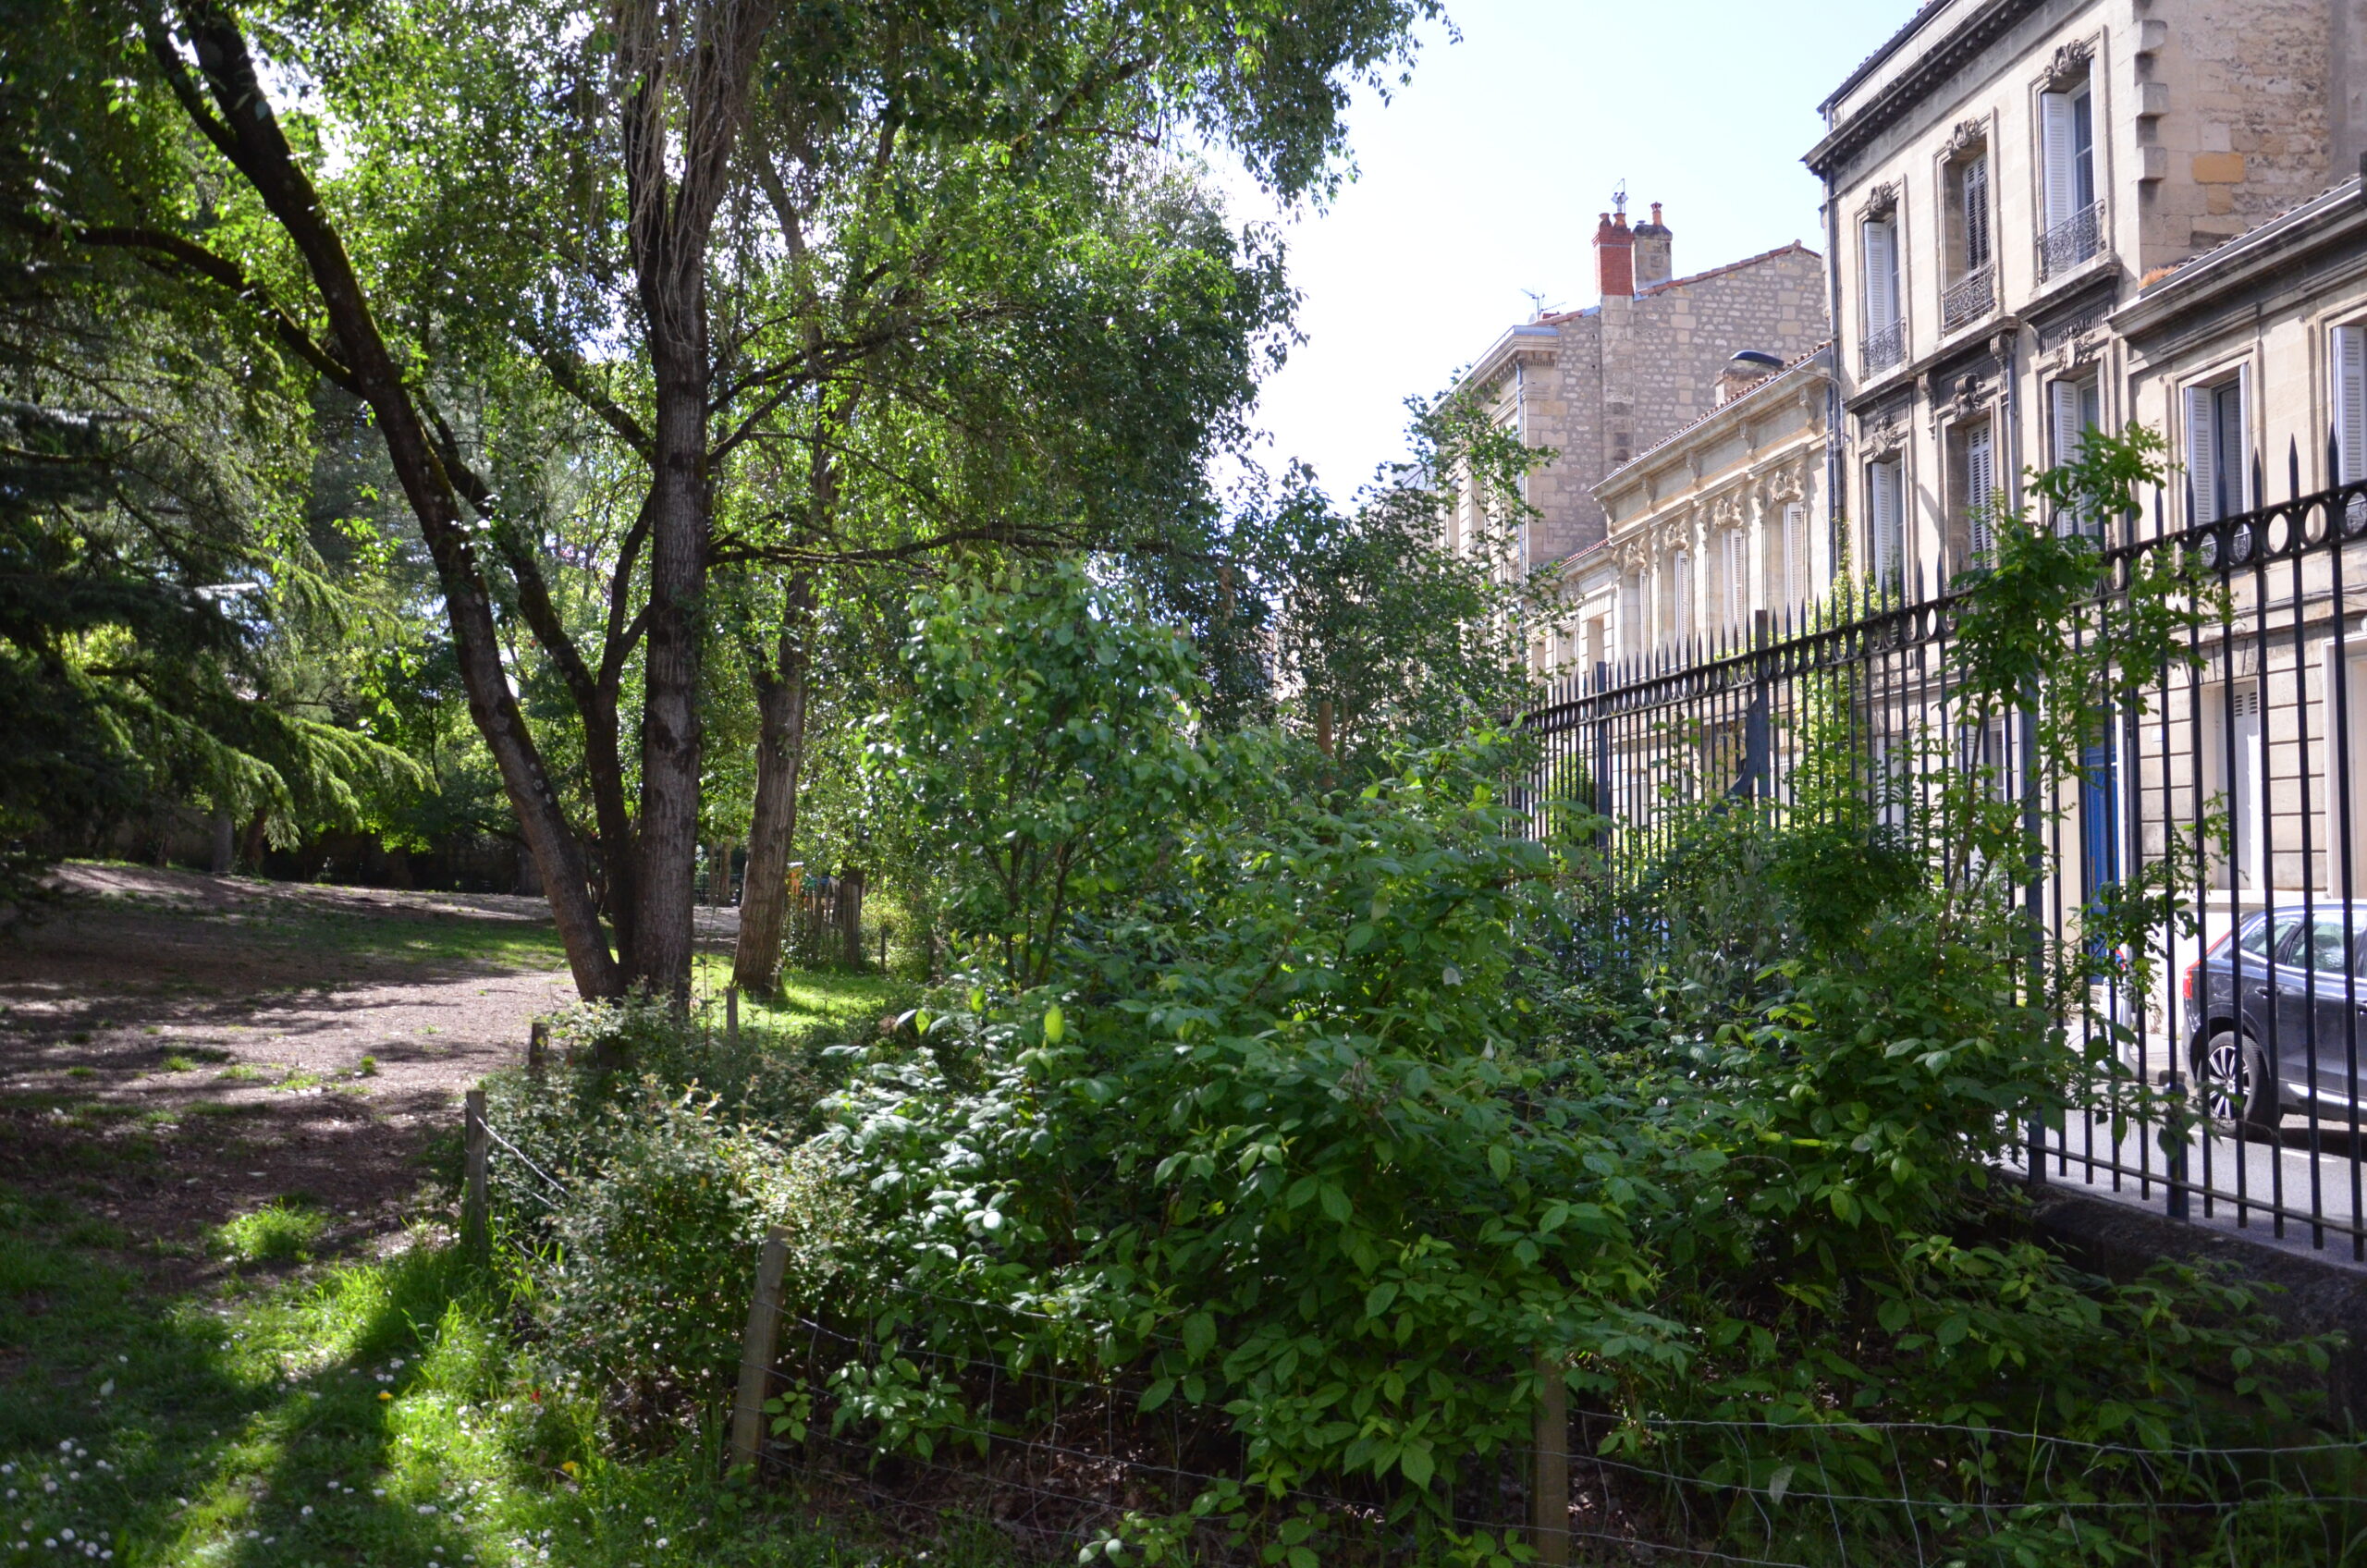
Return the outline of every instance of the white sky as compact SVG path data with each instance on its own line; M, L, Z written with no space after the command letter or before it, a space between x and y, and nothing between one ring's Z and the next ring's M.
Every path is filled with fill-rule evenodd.
M1798 160L1821 133L1815 105L1916 8L1908 0L1447 0L1463 42L1431 29L1410 83L1385 104L1367 95L1351 113L1352 151L1361 174L1323 214L1302 215L1284 229L1306 340L1263 390L1257 421L1270 435L1257 460L1275 472L1293 456L1308 461L1335 499L1344 499L1403 449L1404 399L1434 393L1531 308L1523 289L1541 290L1549 309L1595 303L1590 236L1615 184L1625 181L1632 222L1662 201L1679 276L1799 239L1821 252L1817 183Z

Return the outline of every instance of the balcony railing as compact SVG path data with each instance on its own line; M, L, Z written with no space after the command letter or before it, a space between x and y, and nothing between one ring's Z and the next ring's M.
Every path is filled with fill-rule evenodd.
M1993 264L1984 264L1946 289L1942 299L1942 325L1944 334L1952 333L1992 313L1996 307L1995 272Z
M1870 375L1899 363L1905 358L1905 325L1902 320L1866 332L1861 347L1863 372Z
M2068 271L2096 255L2103 246L2103 206L2101 199L2045 231L2038 241L2041 279L2050 278Z

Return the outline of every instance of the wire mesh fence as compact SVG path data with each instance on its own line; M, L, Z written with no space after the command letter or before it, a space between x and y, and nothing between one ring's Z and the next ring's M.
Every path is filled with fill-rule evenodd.
M1247 1462L1244 1439L1221 1411L1169 1404L1143 1411L1143 1382L1084 1363L1049 1365L977 1347L1010 1305L892 1291L875 1317L789 1314L784 1342L763 1379L767 1427L756 1457L766 1476L856 1503L895 1537L925 1542L963 1523L987 1525L1034 1559L1121 1556L1155 1539L1197 1562L1298 1562L1294 1547L1332 1562L1436 1561L1453 1552L1557 1562L1697 1562L1787 1568L1861 1564L2096 1561L2338 1562L2358 1555L2367 1521L2366 1449L2340 1440L2237 1448L2081 1440L1975 1423L1858 1422L1835 1412L1816 1419L1687 1419L1582 1409L1568 1414L1566 1491L1560 1513L1538 1499L1539 1452L1524 1446L1463 1456L1417 1510L1402 1481L1344 1476L1280 1487Z
M2073 643L2110 635L2138 574L2167 562L2192 563L2218 594L2182 659L2132 674L2139 698L2096 710L2076 776L2054 786L2033 782L2032 716L2079 695L2034 689L2024 713L1972 722L1955 646L1962 598L1903 583L1864 606L1778 622L1762 616L1628 665L1601 666L1563 680L1527 721L1544 756L1523 798L1542 831L1566 812L1608 819L1602 840L1613 878L1648 876L1703 802L1743 798L1781 809L1790 801L1812 717L1839 710L1884 812L1907 821L1952 770L1986 770L2046 842L2052 869L2020 891L2030 916L2059 942L2077 942L2090 911L2143 873L2168 884L2185 913L2151 931L2141 953L2121 949L2065 1023L2107 1060L2086 1084L2089 1113L2057 1128L2033 1125L2018 1168L2041 1180L2075 1182L2188 1218L2256 1228L2367 1260L2367 1207L2362 1207L2361 1056L2367 1035L2367 625L2352 619L2349 595L2367 564L2367 485L2353 483L2182 529L2167 527L2164 495L2122 521L2102 556L2104 585L2064 632ZM2141 966L2168 977L2151 988L2135 983Z

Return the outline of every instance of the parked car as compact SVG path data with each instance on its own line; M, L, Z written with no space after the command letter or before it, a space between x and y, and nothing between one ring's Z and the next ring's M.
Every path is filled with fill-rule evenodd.
M2249 915L2188 968L2182 984L2189 1019L2194 1023L2188 1055L2195 1084L2212 1118L2226 1127L2274 1130L2287 1110L2307 1109L2313 1100L2321 1116L2349 1117L2360 1096L2361 1066L2367 1061L2367 900L2283 906Z

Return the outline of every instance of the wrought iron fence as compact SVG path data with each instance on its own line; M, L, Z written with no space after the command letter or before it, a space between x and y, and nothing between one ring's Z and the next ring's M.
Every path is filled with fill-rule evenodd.
M1901 362L1905 356L1905 323L1903 319L1866 332L1861 341L1861 356L1863 372L1870 375Z
M2136 673L2143 699L2104 716L2075 777L2057 788L2035 788L2023 720L1968 735L1950 648L1959 601L1932 588L1858 612L1770 623L1564 680L1527 719L1543 746L1527 798L1540 818L1560 802L1609 818L1612 876L1642 877L1672 850L1691 808L1718 794L1753 796L1784 809L1813 705L1846 692L1866 775L1931 788L1930 758L1975 756L2000 769L2053 851L2054 870L2023 890L2030 913L2069 942L2101 892L2150 867L2170 877L2187 913L2148 937L2165 983L2140 997L2116 980L2095 986L2075 1028L2114 1036L2120 1067L2092 1079L2092 1117L2057 1131L2033 1127L2021 1164L2034 1179L2084 1183L2187 1219L2267 1229L2367 1259L2361 1128L2367 1054L2367 621L2351 616L2352 580L2367 571L2367 483L2299 496L2299 450L2290 454L2294 498L2185 531L2166 527L2165 496L2127 521L2103 553L2105 590L2082 612L2094 627L2126 607L2131 574L2161 552L2188 552L2226 592L2181 665Z
M2045 230L2039 240L2041 279L2052 278L2092 258L2102 250L2103 230L2103 205L2100 199Z
M1996 302L1994 265L1983 264L1949 287L1943 295L1943 333L1952 333L1992 313Z

